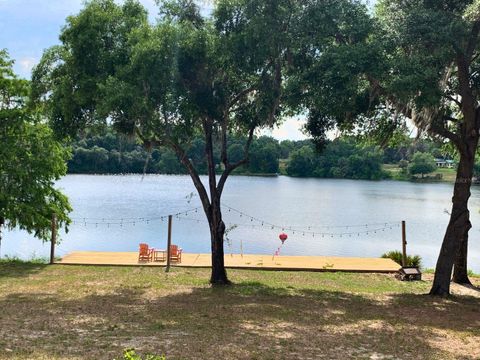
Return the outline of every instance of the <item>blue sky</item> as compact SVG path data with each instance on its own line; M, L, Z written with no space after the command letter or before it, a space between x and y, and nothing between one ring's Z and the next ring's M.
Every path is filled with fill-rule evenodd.
M11 58L15 60L14 69L19 76L29 79L32 67L38 62L46 48L59 43L58 36L67 16L77 13L82 8L83 0L0 0L0 48L7 48ZM299 130L302 122L294 119L288 119L280 128L266 133L280 139L302 139L306 137ZM148 10L151 18L154 19L157 13L157 8L154 0L139 0Z

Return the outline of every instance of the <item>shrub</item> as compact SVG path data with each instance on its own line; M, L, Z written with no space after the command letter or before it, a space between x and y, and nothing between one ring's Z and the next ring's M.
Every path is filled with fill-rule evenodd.
M420 174L423 179L424 175L436 171L436 165L434 157L428 153L416 152L413 156L412 160L408 167L409 173L413 176Z
M402 265L402 254L400 251L394 250L395 251L390 251L382 255L381 258L387 258L391 259L396 262L400 265ZM421 257L418 255L407 255L407 262L406 266L413 267L421 267Z
M0 259L0 263L11 264L30 264L39 265L48 264L50 260L46 257L37 257L34 253L30 259L22 259L16 256L10 256L6 255L5 257L1 257Z

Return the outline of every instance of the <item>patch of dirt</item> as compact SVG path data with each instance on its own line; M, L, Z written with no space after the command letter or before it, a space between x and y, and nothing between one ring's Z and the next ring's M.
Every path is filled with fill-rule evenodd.
M432 346L452 354L457 358L468 359L480 359L480 336L471 336L459 337L458 335L446 330L432 329L432 335L426 341Z
M452 282L450 287L452 295L469 296L480 298L480 279L477 277L471 277L470 279L473 285L463 285ZM422 277L425 281L433 282L434 276L433 274L423 274Z
M480 288L475 286L467 285L462 285L454 283L452 283L451 286L451 292L453 295L470 296L478 298L480 298Z

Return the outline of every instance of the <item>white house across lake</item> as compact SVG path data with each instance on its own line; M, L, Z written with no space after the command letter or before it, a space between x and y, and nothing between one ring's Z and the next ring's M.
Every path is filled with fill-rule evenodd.
M453 168L457 165L456 164L454 160L437 158L435 160L437 168Z

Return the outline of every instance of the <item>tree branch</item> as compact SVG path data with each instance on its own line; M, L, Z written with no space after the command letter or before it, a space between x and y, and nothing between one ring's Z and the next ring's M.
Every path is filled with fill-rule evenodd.
M255 129L255 125L249 130L249 134L244 150L244 158L232 164L228 164L225 168L220 178L217 186L217 190L220 196L221 196L226 181L228 177L231 173L233 171L237 168L247 163L249 159L249 150L252 142Z
M431 125L429 130L433 133L442 137L448 139L458 147L462 147L462 143L459 136L456 134L447 129L444 125L445 124L440 125L433 121L432 120ZM450 120L451 118L452 117L446 116L444 116L444 120Z
M464 121L465 127L465 131L468 133L475 129L475 119L476 101L473 95L472 88L470 87L469 72L469 63L466 57L461 53L457 53L456 60L458 71L459 93L462 98L462 105L461 110L463 114Z
M459 122L459 119L453 117L448 115L446 115L445 114L444 119L450 121L457 123Z
M205 138L205 151L207 159L207 165L209 182L210 194L210 200L213 204L216 200L217 194L217 190L216 177L214 156L213 149L213 141L212 137L213 129L212 121L209 119L203 119L203 126Z
M453 102L458 105L460 109L462 106L462 102L457 99L456 99L452 96L448 95L444 95L445 98Z
M222 162L226 169L229 165L227 150L227 138L228 120L228 116L225 116L221 124L221 138L222 136L221 143L221 156Z
M197 171L190 160L187 156L183 148L178 144L172 141L166 141L166 144L170 146L175 152L179 158L181 162L185 167L189 173L193 181L194 185L198 192L205 212L208 216L210 205L210 201L206 190L199 176Z
M137 135L142 141L145 146L152 147L167 146L171 148L176 154L180 161L184 166L187 170L192 180L201 200L203 207L207 215L210 207L210 201L206 189L201 180L197 171L191 161L187 156L185 150L177 143L171 139L167 138L162 140L154 139L146 139L138 128L137 126L136 131Z
M228 110L232 108L241 98L245 96L256 89L255 88L254 85L243 90L236 95L234 97L228 104L227 107Z

